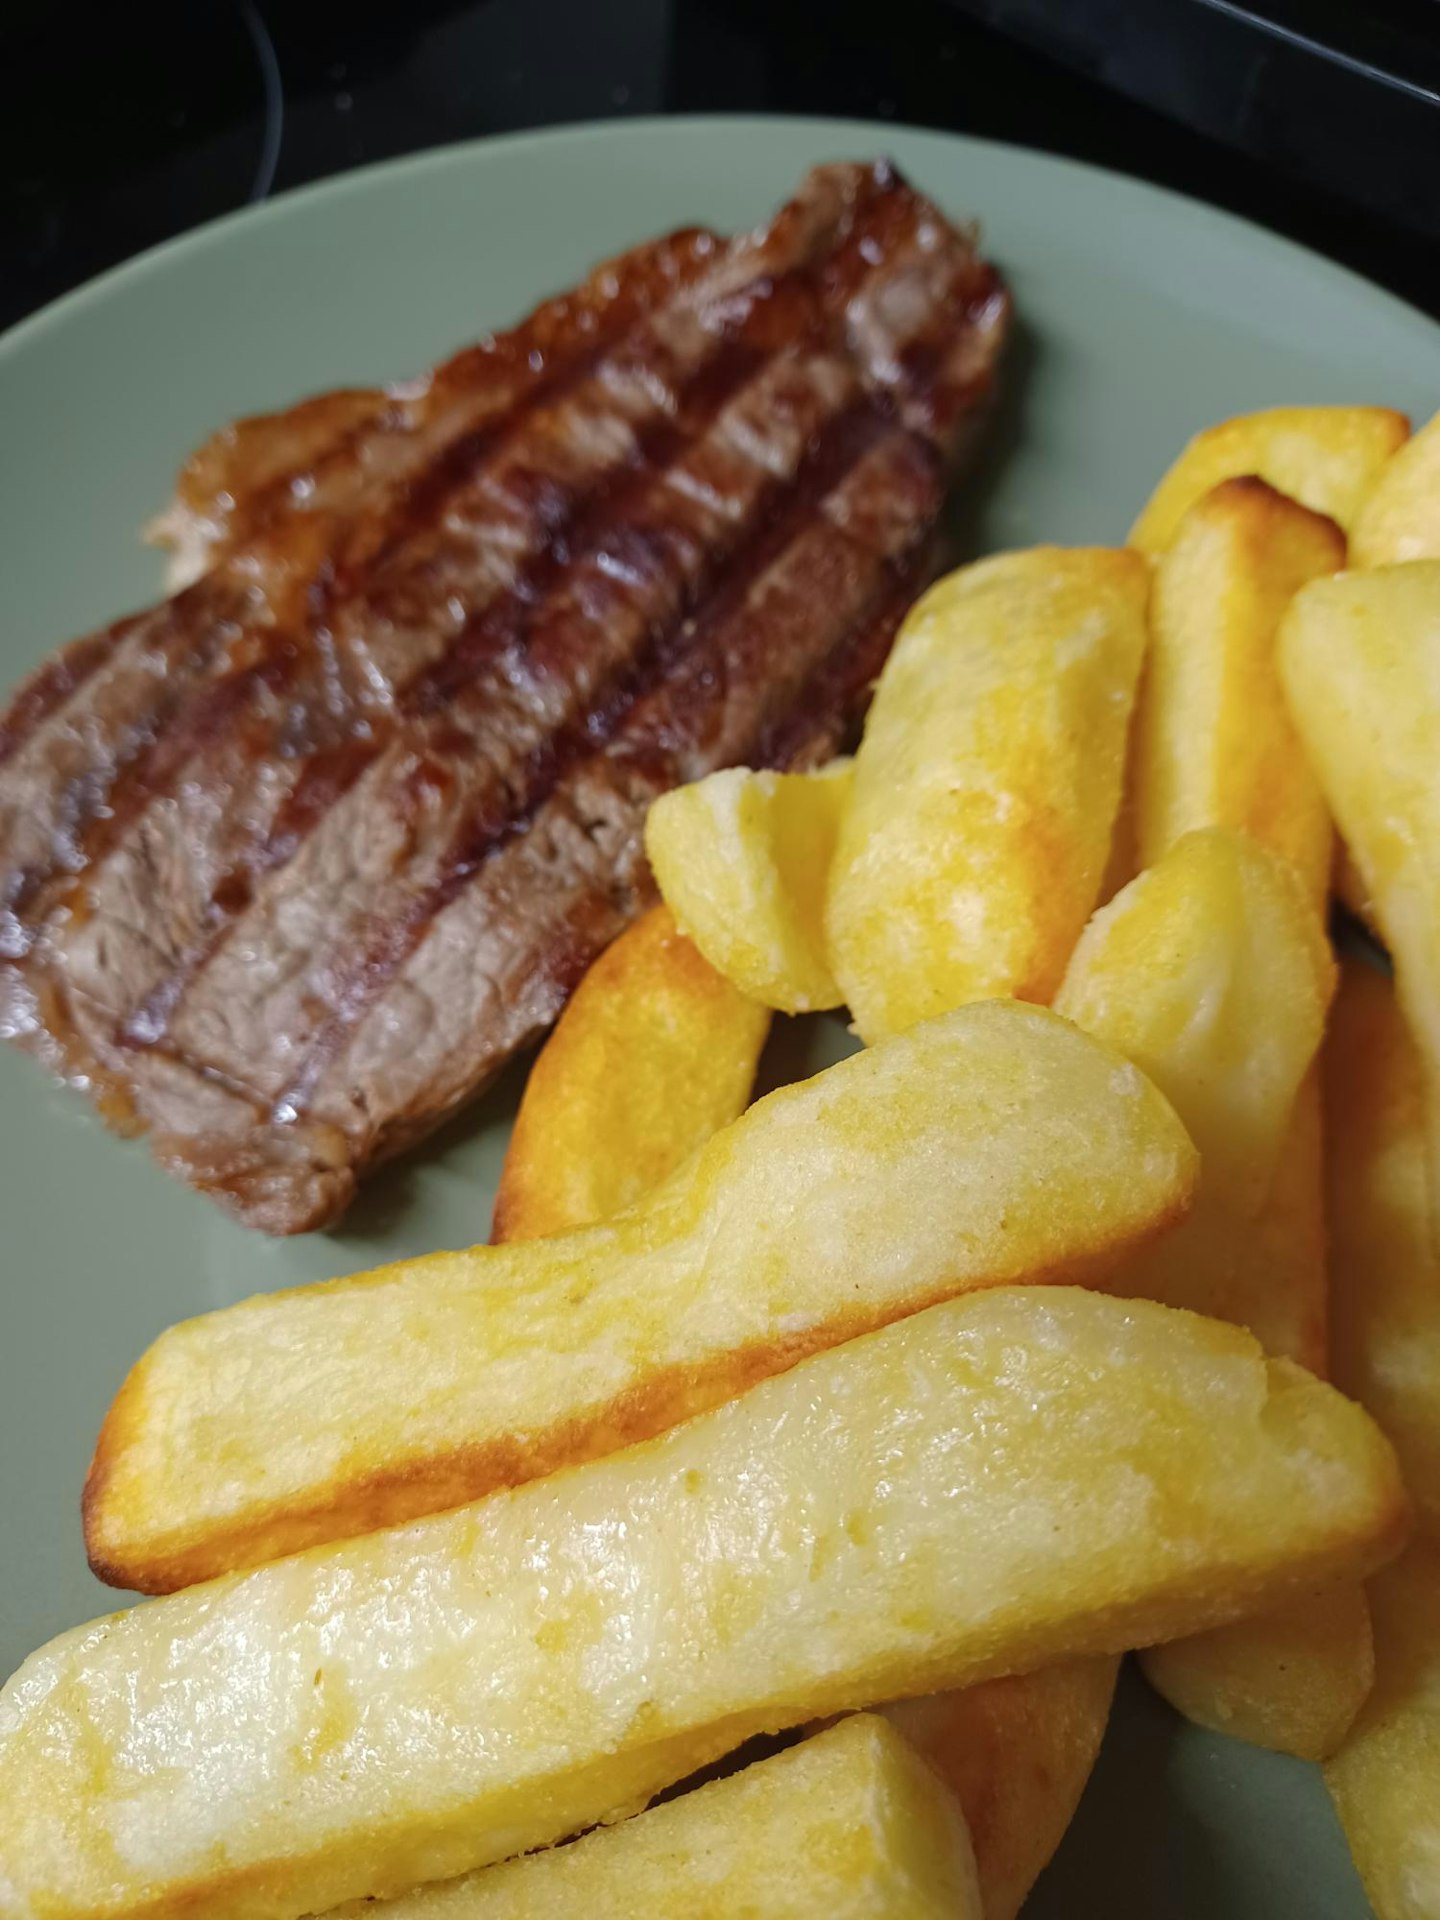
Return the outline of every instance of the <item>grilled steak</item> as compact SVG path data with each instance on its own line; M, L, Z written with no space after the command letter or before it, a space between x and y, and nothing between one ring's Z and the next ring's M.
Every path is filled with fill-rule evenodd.
M180 589L167 601L65 649L30 678L0 721L0 1029L88 1088L114 1124L147 1131L161 1161L255 1226L290 1233L335 1219L366 1166L425 1135L552 1021L586 965L650 898L640 830L655 794L728 763L808 765L832 751L882 665L895 624L926 574L941 497L989 398L1009 310L1003 287L970 242L886 166L818 168L766 230L732 241L689 230L624 255L505 335L486 338L413 386L329 395L222 432L190 461L160 532L176 546Z

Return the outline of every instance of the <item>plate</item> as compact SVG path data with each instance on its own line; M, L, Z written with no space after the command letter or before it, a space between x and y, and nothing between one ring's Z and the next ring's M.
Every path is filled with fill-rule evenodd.
M1019 149L840 120L714 119L614 124L480 143L354 174L223 221L133 262L27 322L0 342L0 576L5 583L0 680L9 685L56 643L157 596L160 564L135 539L187 451L218 423L322 388L404 377L575 279L593 261L660 230L694 220L730 230L764 219L814 161L888 153L953 215L976 215L1013 285L1020 322L1010 400L987 468L961 504L956 536L971 552L1044 540L1118 542L1154 480L1193 429L1233 411L1292 401L1378 401L1426 415L1440 398L1440 328L1362 281L1260 230L1135 182ZM34 1064L0 1047L5 1276L0 1339L0 1668L7 1672L39 1641L116 1603L84 1568L77 1499L96 1427L128 1365L168 1322L263 1290L359 1269L402 1254L481 1240L521 1075L514 1070L440 1138L375 1181L337 1232L271 1244L160 1174L141 1146L109 1139L81 1099L49 1085ZM1357 1920L1367 1909L1314 1769L1187 1729L1131 1678L1080 1819L1026 1913L1050 1920L1102 1901L1115 1916ZM786 1035L790 1066L824 1057L840 1043L833 1024Z

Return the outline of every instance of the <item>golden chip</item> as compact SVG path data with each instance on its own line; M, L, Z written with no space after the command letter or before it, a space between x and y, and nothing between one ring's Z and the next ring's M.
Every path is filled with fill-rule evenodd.
M660 797L647 816L646 849L658 884L679 925L720 973L762 1004L791 1013L830 1008L842 999L826 953L823 922L825 892L841 818L850 793L851 763L843 759L809 775L731 768Z
M1351 564L1359 569L1420 559L1440 559L1440 412L1430 422L1393 453L1380 470L1373 488L1365 498L1352 531L1350 547Z
M1200 498L1223 481L1252 474L1311 510L1335 520L1347 531L1389 457L1406 441L1410 424L1406 416L1388 408L1360 406L1279 407L1235 417L1197 433L1161 481L1130 533L1130 545L1155 554L1169 546L1185 514Z
M970 1001L1003 994L1048 1001L1098 895L1120 799L1127 726L1145 642L1146 565L1137 555L1115 550L1038 548L981 562L941 580L908 615L881 679L855 764L852 796L841 825L826 914L831 963L860 1033L870 1042Z
M623 1813L750 1735L848 1709L1196 1631L1385 1562L1401 1543L1409 1517L1393 1453L1365 1413L1288 1361L1267 1361L1250 1335L1199 1317L1079 1289L1023 1286L955 1299L804 1362L655 1440L466 1507L211 1583L68 1633L30 1659L0 1696L0 1780L8 1909L53 1920L279 1919L473 1870Z
M961 1011L771 1095L718 1135L670 1182L614 1224L525 1244L427 1256L365 1275L256 1299L170 1328L135 1367L105 1421L86 1493L87 1540L94 1565L114 1582L155 1592L471 1499L649 1436L814 1351L960 1291L1022 1280L1088 1278L1184 1213L1195 1179L1195 1150L1166 1102L1136 1069L1047 1011L999 1001Z
M1346 844L1354 857L1396 970L1400 1002L1416 1042L1426 1075L1432 1200L1440 1191L1440 778L1440 561L1426 560L1313 582L1296 596L1281 628L1280 663L1291 712ZM1432 1219L1432 1233L1440 1235L1440 1219Z
M1346 542L1338 527L1252 477L1225 482L1198 500L1180 522L1173 542L1158 562L1151 602L1151 643L1135 719L1136 789L1135 814L1140 866L1153 865L1185 832L1214 825L1242 830L1294 863L1318 905L1328 892L1334 835L1329 813L1289 717L1274 657L1278 624L1293 593L1310 579L1343 568Z
M765 1011L716 972L676 926L667 908L654 908L615 942L586 973L531 1071L509 1143L495 1200L494 1241L530 1240L588 1225L622 1211L656 1186L745 1108L770 1022Z

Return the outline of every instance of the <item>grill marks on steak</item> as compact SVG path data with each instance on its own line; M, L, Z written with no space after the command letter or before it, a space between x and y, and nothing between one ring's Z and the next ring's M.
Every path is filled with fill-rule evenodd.
M742 285L724 319L719 341L740 332L739 353L721 351L697 314L684 310L641 321L608 359L604 343L558 359L550 376L531 379L519 406L478 432L467 423L433 462L410 474L373 515L341 522L338 552L322 544L329 522L311 511L290 514L287 535L307 552L305 568L287 567L279 585L316 576L303 602L291 590L270 618L285 637L208 688L182 728L160 736L107 797L104 823L89 843L92 862L119 841L156 792L179 791L180 805L145 818L117 872L102 880L91 921L105 922L106 897L119 902L109 929L132 949L123 970L101 960L107 979L148 970L155 975L142 1013L118 1006L85 963L103 929L94 925L76 962L76 981L124 1019L131 1039L158 1039L157 1020L184 984L175 977L203 957L206 930L243 903L254 875L282 862L304 831L370 760L365 739L385 732L384 711L446 645L470 598L508 590L513 606L535 582L514 571L527 554L550 576L565 566L567 519L597 489L656 450L685 401L699 426L758 351L742 337L775 294L772 279ZM185 939L164 941L155 905L174 898ZM177 779L177 772L202 754L208 760L205 780ZM259 569L275 602L276 569L263 542ZM227 766L208 765L228 732ZM305 780L304 758L318 757L317 778ZM223 813L208 804L215 792L225 796Z
M125 1036L139 1044L162 1039L169 1014L222 931L247 907L261 878L286 864L368 769L387 758L421 762L406 778L435 781L446 762L493 754L496 729L509 725L512 743L530 721L509 695L515 656L524 645L538 658L545 640L536 623L547 594L585 572L586 529L624 531L623 509L646 471L644 453L660 438L657 421L634 430L616 413L607 433L592 424L588 437L594 448L611 448L611 458L571 454L563 470L530 435L512 457L502 450L471 490L484 498L470 509L466 529L479 528L478 552L491 554L487 584L493 595L478 618L459 626L443 618L415 631L403 659L412 679L402 680L392 646L381 697L365 703L343 693L310 729L321 736L309 752L259 752L243 735L221 750L232 763L190 790L202 806L216 789L230 797L225 813L199 820L192 805L161 812L136 843L147 850L154 835L169 835L189 862L199 893L163 957L157 950L144 1001L125 1014ZM122 860L96 886L97 917L133 880ZM353 662L367 627L348 609L336 653ZM583 698L583 676L577 671L572 687L556 674L555 687ZM153 943L159 917L150 909L143 930ZM560 417L572 424L584 416L574 404ZM387 635L378 616L371 616L370 633ZM546 436L558 447L567 443L552 427ZM136 874L150 892L147 865ZM599 615L598 595L592 594L589 612ZM138 977L133 965L126 974L132 989ZM374 804L372 781L363 804ZM578 429L570 444L586 444Z
M693 232L636 252L502 336L393 395L338 394L216 437L186 469L181 497L214 565L172 602L68 650L22 690L0 732L0 951L10 959L0 1019L33 1043L48 1030L66 1067L130 1100L162 1159L256 1224L288 1232L334 1217L364 1164L423 1135L553 1018L585 965L649 897L640 834L649 800L670 785L739 759L806 765L826 756L867 694L901 613L924 577L946 475L979 419L1007 318L1003 289L967 242L885 168L821 168L766 232L727 245Z
M744 540L714 576L693 578L693 590L714 595L707 615L695 621L675 615L612 686L609 698L536 742L520 776L498 805L457 808L446 845L424 885L410 885L390 910L371 917L369 934L337 978L332 1009L279 1102L283 1118L326 1107L316 1094L329 1077L332 1100L343 1099L354 1072L333 1073L346 1040L401 975L430 1000L406 965L437 920L511 839L531 829L557 791L573 812L567 782L575 781L600 828L623 802L622 817L631 817L666 787L745 751L768 711L786 708L805 670L870 610L877 560L894 556L861 547L825 513L852 478L857 488L895 487L904 504L894 532L908 544L939 506L938 462L925 458L918 473L903 470L915 442L889 429L883 410L863 402L822 433L791 484L761 490ZM579 850L596 886L604 886L611 854L595 841L595 854Z
M265 945L284 945L283 920L295 895L317 889L330 898L354 899L354 914L336 918L330 944L347 954L362 937L364 920L392 918L406 892L443 853L443 840L458 813L504 821L522 804L531 762L546 757L549 743L656 624L670 616L706 558L722 554L730 518L684 491L682 476L706 473L706 462L682 459L668 471L631 463L605 496L572 522L562 545L558 514L534 561L403 695L394 723L377 716L363 742L351 742L336 819L320 818L306 773L259 857L268 870L284 856L297 809L310 812L313 838L296 873L281 878L260 905ZM790 418L797 452L845 370L824 362L802 381L795 362L783 362L764 371L738 414L766 409ZM232 1048L222 1036L180 1027L182 1042L272 1097L277 1093L249 1035ZM182 966L160 982L127 1030L138 1041L163 1038L165 1012L195 969ZM242 919L216 962L223 979L247 965L253 923ZM748 462L748 479L729 474L731 514L759 506L764 472ZM304 1026L308 987L272 1013L289 1052ZM364 888L355 889L348 845L357 830L364 833ZM315 926L302 927L312 973L326 965ZM713 444L708 466L713 477L725 458L723 439ZM210 1022L211 997L201 1003L200 1020ZM330 763L318 775L333 779Z
M443 641L448 600L423 555L413 571L420 618L407 633L388 623L368 632L363 602L335 632L322 616L341 565L362 582L375 549L388 538L392 553L376 587L404 572L406 528L412 547L432 542L447 476L464 481L468 454L493 438L497 424L514 433L525 415L644 319L649 302L666 300L713 268L714 238L691 231L644 247L592 275L577 292L546 303L518 329L463 352L413 392L325 395L286 414L228 429L197 454L181 478L182 512L162 517L199 560L225 562L172 601L121 625L126 643L68 713L64 747L48 736L31 766L6 785L22 795L27 828L13 847L4 796L0 796L0 842L13 877L4 900L22 897L43 919L47 882L101 860L155 795L175 784L177 771L227 730L246 739L238 759L297 751L284 726L338 731L327 681L349 666L359 713L388 697L387 670L404 680L407 642L423 651ZM49 714L62 655L27 683L3 724L3 752L17 753ZM491 524L475 529L475 585L483 588L487 564L544 535L544 528ZM218 487L206 498L196 468ZM313 467L287 464L311 453Z
M664 670L663 643L738 537L759 526L788 483L732 445L768 407L790 421L785 472L794 471L827 406L850 389L844 368L826 359L805 370L788 361L767 369L731 411L734 433L722 421L704 453L648 480L587 549L573 554L506 644L479 661L437 711L422 700L417 717L399 729L248 917L237 925L211 963L210 990L181 1007L172 1032L186 1051L246 1080L292 1115L305 1093L295 1091L295 1057L315 1029L358 1010L356 976L382 977L378 954L398 955L504 834L519 830L586 740L601 744L608 716L649 643L653 671ZM323 920L306 916L297 929L304 969L282 969L261 1021L230 1028L228 1012L251 981L252 950L285 957L293 903L314 897L332 902ZM706 503L679 476L724 478L723 505Z

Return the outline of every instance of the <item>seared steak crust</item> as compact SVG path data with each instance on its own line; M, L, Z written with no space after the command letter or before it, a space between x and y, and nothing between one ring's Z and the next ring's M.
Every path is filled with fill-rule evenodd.
M112 1122L148 1131L160 1160L256 1226L291 1233L335 1219L367 1165L423 1136L552 1021L585 966L649 898L640 829L656 794L727 763L809 764L829 754L868 694L900 614L925 576L944 488L985 410L1009 313L1004 288L970 243L886 166L818 168L767 229L734 241L687 230L611 262L508 334L486 338L410 388L328 395L224 431L191 458L161 529L185 578L172 599L66 648L31 677L0 721L0 1029L90 1089Z

